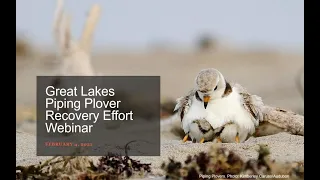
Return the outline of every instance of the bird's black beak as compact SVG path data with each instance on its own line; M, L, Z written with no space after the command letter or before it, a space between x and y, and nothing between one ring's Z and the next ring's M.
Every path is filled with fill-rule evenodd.
M204 96L203 100L204 102L204 108L206 109L207 106L210 99L210 96Z

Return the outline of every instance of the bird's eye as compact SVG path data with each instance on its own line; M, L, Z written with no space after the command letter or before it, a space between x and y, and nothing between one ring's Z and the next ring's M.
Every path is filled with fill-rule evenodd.
M217 85L214 89L215 91L217 89Z

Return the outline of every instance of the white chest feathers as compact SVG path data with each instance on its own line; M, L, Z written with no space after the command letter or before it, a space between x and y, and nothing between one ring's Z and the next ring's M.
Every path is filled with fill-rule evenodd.
M249 131L254 131L255 127L254 122L249 112L244 108L243 103L243 98L238 92L236 88L233 88L233 91L227 96L223 98L215 100L213 100L208 103L207 110L208 113L207 118L208 122L211 124L214 129L218 127L220 127L230 122L237 124L240 128L241 129L243 128Z
M188 111L184 116L182 123L182 127L187 134L190 130L190 125L194 120L205 119L210 123L213 129L221 127L230 122L237 124L239 128L247 131L253 133L255 129L254 121L251 116L249 112L243 107L243 101L242 96L238 93L236 89L234 88L232 93L225 97L220 99L214 99L210 100L208 104L206 109L204 108L204 104L193 96L191 105Z

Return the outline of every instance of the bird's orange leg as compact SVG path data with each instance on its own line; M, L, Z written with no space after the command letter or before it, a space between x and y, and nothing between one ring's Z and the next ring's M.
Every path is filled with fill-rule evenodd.
M222 143L222 141L219 135L217 138L217 143Z
M236 143L239 143L240 142L238 134L235 138Z
M186 142L188 139L188 134L186 134L183 139L183 142Z

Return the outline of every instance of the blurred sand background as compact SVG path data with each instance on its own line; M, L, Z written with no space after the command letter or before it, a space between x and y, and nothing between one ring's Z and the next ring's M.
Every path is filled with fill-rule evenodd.
M304 64L303 33L303 2L298 0L279 2L275 4L268 1L252 1L234 2L233 6L223 1L209 2L205 3L185 2L184 6L180 6L180 2L162 1L151 3L145 0L134 2L129 2L125 5L119 1L109 2L100 0L92 1L80 1L71 0L65 2L65 9L72 19L71 30L73 39L78 39L86 19L86 14L93 3L99 3L102 8L102 13L95 31L93 42L92 64L96 71L102 75L152 75L161 76L161 95L163 99L174 100L188 92L193 86L195 76L202 68L215 68L221 71L228 80L237 82L244 86L252 93L261 96L266 104L286 108L300 113L304 113L303 97L299 92L296 82L297 76L301 76L301 83L303 87L303 72L301 73ZM17 72L17 104L34 105L35 101L35 80L37 75L54 75L54 69L60 59L56 57L57 49L52 34L52 23L56 1L45 2L38 0L27 1L18 0L17 7ZM32 9L34 13L29 13L28 9ZM176 12L178 6L180 13Z
M222 72L228 80L240 83L252 93L261 96L266 104L289 109L303 114L304 110L303 98L299 92L296 82L297 77L301 77L301 84L303 87L303 74L300 74L304 64L304 54L280 52L275 50L247 51L224 49L214 49L213 47L212 51L174 52L159 50L151 52L139 53L111 53L105 53L101 52L93 55L92 62L96 71L102 75L150 75L161 76L161 97L164 99L170 99L174 100L188 92L193 86L195 76L202 68L216 68ZM37 75L54 75L55 62L55 56L51 54L44 54L40 53L31 57L19 57L17 60L17 104L34 105L36 96L35 91Z

